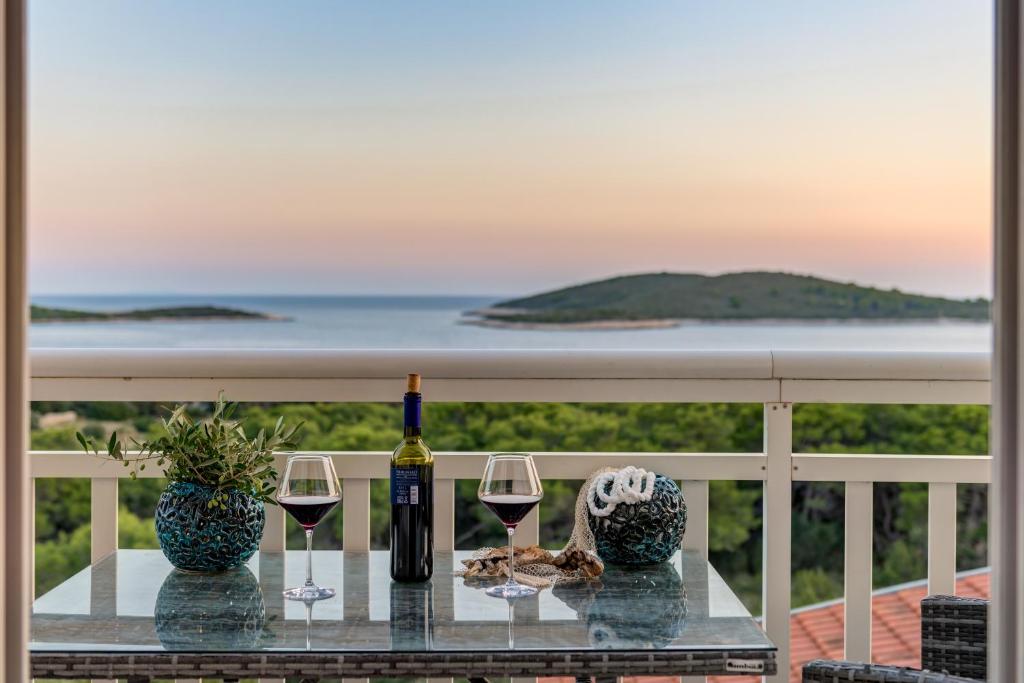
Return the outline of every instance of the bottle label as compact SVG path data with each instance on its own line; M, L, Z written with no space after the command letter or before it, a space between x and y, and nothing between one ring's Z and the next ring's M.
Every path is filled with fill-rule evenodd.
M405 467L391 467L391 504L419 505L420 493L420 468L416 466L409 466Z

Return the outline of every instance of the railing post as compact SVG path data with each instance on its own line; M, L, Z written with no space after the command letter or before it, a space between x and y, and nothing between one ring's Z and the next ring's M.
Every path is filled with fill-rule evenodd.
M709 502L709 480L683 480L680 485L687 509L687 524L682 543L683 550L696 550L706 561L708 557L708 534L709 522L708 518ZM679 678L681 683L705 683L707 677L701 676L683 676Z
M934 482L929 484L928 497L928 564L927 571L929 595L955 595L956 584L957 488L956 483Z
M682 545L684 549L697 550L706 561L708 554L708 534L709 522L708 518L709 500L709 482L705 480L684 481L680 484L687 510L687 528L683 538Z
M540 543L539 534L539 509L540 505L537 505L526 515L516 528L516 532L514 538L514 542L517 547L524 547Z
M118 569L115 556L112 571L102 573L90 571L90 612L94 617L114 619L117 614L117 573ZM93 529L96 528L97 517L96 513L97 507L96 482L106 482L106 479L92 479L93 489ZM97 553L97 547L94 542L92 564L96 563L98 559L104 557L107 553ZM113 679L91 679L90 683L118 683ZM113 600L102 600L103 595L113 595ZM116 479L114 479L115 486L113 499L116 503ZM108 490L99 500L103 500L110 495ZM116 527L115 525L114 538L116 547Z
M285 600L282 595L285 585L285 559L282 555L277 561L269 560L265 561L261 556L258 560L258 579L261 590L266 602L266 616L269 621L284 624L284 616ZM259 678L258 683L286 683L284 678ZM284 514L279 506L268 506L268 513L272 510L277 510ZM283 476L283 470L279 467L278 472ZM283 544L279 551L284 549ZM266 533L263 540L266 541ZM281 539L283 540L283 529Z
M434 548L439 551L454 551L455 523L455 512L454 501L456 481L452 479L439 479L435 481L434 496L434 514L433 518L434 530Z
M91 562L94 563L118 549L118 478L103 478L91 479Z
M285 550L286 533L285 522L285 512L279 505L265 505L266 520L263 537L260 544L260 551L267 552L281 552ZM287 461L287 456L282 454L274 454L274 465L279 477L283 477Z
M778 674L767 679L774 682L783 683L789 681L790 653L791 567L792 436L792 405L788 403L764 403L764 448L766 456L763 514L763 613L766 632L778 648Z
M263 538L260 543L260 551L267 552L280 552L285 550L285 540L286 536L285 523L285 514L283 509L277 505L266 505L265 508L266 519Z
M873 482L852 482L845 483L844 594L845 621L844 626L845 659L856 661L871 661L872 599L873 541Z
M118 546L118 479L105 477L90 479L91 497L90 507L91 513L91 563L94 564L111 553L116 551ZM96 614L112 607L112 612L103 616L113 616L116 612L116 605L104 605L105 610L99 610L96 605L92 605L92 612ZM93 599L104 591L95 586L92 592ZM93 679L91 683L107 683L106 679ZM91 576L94 583L99 580L95 573ZM113 581L116 586L116 566Z
M346 578L343 587L343 616L346 621L356 622L361 621L368 622L370 617L369 604L370 597L369 584L369 554L364 552L352 552L346 542L343 554L343 573ZM343 677L341 683L370 683L371 679L365 678ZM346 479L346 488L350 480ZM346 514L345 521L347 525L348 518Z
M345 477L343 481L343 549L347 551L370 551L370 478L351 478Z

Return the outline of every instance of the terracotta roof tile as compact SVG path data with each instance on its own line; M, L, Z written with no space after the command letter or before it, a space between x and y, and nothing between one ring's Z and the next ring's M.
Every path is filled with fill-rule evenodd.
M907 587L876 592L872 601L872 660L879 663L916 667L920 666L920 601L928 594L925 582ZM791 615L791 656L790 683L800 683L802 665L813 659L843 659L844 606L841 601L801 609ZM990 574L985 571L961 576L957 578L956 593L963 596L989 598ZM708 677L708 683L753 683L760 680L756 677ZM667 679L642 679L646 681L667 681Z

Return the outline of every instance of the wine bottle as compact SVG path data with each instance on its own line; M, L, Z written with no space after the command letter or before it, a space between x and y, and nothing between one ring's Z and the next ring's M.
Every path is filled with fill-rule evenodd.
M390 568L392 580L404 582L428 581L431 577L433 566L433 481L434 459L421 434L421 410L420 375L411 373L408 377L408 390L404 398L404 438L392 453L390 476L391 517L390 522L391 561Z

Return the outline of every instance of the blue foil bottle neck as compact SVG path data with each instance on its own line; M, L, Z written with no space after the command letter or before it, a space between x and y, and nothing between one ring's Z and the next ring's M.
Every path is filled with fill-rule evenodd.
M419 393L409 392L404 395L404 433L406 437L421 436L421 415L422 395Z

